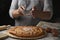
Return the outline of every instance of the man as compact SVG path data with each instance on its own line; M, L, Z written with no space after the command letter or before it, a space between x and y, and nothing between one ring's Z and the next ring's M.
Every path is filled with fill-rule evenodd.
M20 26L24 25L22 26L27 25L27 26L30 25L28 26L33 25L35 26L40 20L50 20L52 17L52 0L12 0L11 6L9 12L11 18L15 19L15 26Z

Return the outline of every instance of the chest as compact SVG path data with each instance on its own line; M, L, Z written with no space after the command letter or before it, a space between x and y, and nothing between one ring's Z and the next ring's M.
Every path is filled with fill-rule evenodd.
M38 4L39 2L39 0L18 0L18 6L25 5L23 6L33 5L34 6Z
M21 7L19 6L23 6L27 9L25 10L31 10L32 7L37 6L37 8L38 8L42 9L40 8L44 6L43 5L41 1L39 0L18 0L18 6Z

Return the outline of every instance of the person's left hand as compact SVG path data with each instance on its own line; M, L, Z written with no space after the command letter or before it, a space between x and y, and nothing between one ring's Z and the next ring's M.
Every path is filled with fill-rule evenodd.
M39 11L41 10L35 7L33 7L31 11L31 14L33 18L38 18L39 15L41 11Z

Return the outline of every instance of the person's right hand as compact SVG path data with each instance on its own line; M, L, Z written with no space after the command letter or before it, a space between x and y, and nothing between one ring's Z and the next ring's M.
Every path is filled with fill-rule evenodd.
M16 18L20 16L23 16L22 10L23 12L24 7L22 7L24 6L20 7L16 10L12 11L14 12L12 13L14 18Z

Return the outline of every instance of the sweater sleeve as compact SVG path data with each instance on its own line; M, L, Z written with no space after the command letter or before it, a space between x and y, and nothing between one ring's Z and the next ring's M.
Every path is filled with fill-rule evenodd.
M12 0L11 5L9 10L9 14L11 18L13 18L12 13L12 11L18 8L18 0Z
M53 9L52 0L44 0L44 4L43 11L47 11L51 12L51 15L50 20L52 18L53 14Z

